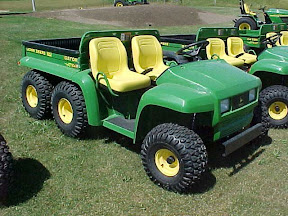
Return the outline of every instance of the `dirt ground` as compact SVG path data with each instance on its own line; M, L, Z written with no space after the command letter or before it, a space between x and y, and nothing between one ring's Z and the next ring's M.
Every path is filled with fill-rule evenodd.
M225 16L213 13L200 11L196 9L188 7L172 5L155 5L152 4L148 5L135 6L123 7L107 7L88 9L81 9L64 10L45 12L37 12L28 15L31 16L51 18L66 20L83 23L94 24L99 24L129 27L162 26L173 26L190 25L209 24L213 24L231 21L234 17L230 16Z

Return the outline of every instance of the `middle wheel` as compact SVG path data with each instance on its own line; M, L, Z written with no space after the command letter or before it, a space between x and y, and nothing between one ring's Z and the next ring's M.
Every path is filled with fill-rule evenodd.
M85 130L88 124L87 114L86 109L84 98L82 93L80 89L76 86L68 82L64 81L58 84L55 88L52 93L52 101L51 99L52 107L52 112L55 120L58 126L63 133L69 136L76 137L80 136Z
M181 193L186 191L190 188L192 184L199 180L201 176L205 171L207 163L207 154L205 146L199 136L194 132L185 127L176 124L166 123L157 126L149 132L143 142L141 151L142 163L147 174L153 182L166 189Z

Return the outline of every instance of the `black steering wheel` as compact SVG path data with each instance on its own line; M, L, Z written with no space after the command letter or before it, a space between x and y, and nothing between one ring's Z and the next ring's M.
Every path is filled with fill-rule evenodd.
M188 55L192 57L194 57L198 56L201 49L205 47L209 44L209 42L205 40L201 41L199 41L188 45L180 49L176 52L176 54L181 55ZM191 49L188 48L196 46L198 47ZM188 51L185 51L186 50Z
M272 45L272 47L276 46L277 41L279 40L282 35L281 33L277 33L269 37L262 40L261 43L264 44L268 44Z

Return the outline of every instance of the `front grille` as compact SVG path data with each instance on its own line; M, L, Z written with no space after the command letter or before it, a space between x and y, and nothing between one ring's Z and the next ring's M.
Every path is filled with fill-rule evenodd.
M248 104L249 102L249 92L244 92L246 93L243 93L239 95L233 97L231 101L232 105L232 110L235 110L244 106Z

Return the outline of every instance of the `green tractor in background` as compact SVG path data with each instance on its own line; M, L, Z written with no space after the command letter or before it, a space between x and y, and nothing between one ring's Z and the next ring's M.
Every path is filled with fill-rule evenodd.
M249 6L243 1L245 0L240 0L240 8L241 14L239 19L235 20L234 19L235 24L234 26L239 29L242 30L248 29L251 30L255 30L259 28L262 24L287 23L288 25L288 10L271 8L267 10L265 10L266 6L258 9L263 11L264 18L265 20L264 21L260 20L256 13L250 10Z
M114 6L116 7L120 7L132 5L136 5L149 4L147 1L148 0L114 0Z

